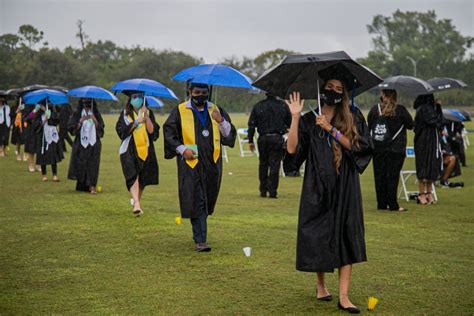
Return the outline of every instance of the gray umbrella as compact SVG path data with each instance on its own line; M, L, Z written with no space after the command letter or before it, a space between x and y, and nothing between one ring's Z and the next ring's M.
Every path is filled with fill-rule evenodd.
M459 116L461 115L456 115L456 113L452 113L454 112L448 109L443 109L443 119L447 121L456 122L464 122L463 117Z
M434 78L427 80L428 83L432 85L436 92L437 91L442 91L451 89L456 88L465 88L469 86L461 80L456 79L452 78L442 77L444 78Z
M380 90L384 89L397 90L397 92L403 93L412 96L416 96L426 94L432 94L435 90L429 83L421 79L415 77L409 76L399 75L385 78L383 82L379 84L376 88Z

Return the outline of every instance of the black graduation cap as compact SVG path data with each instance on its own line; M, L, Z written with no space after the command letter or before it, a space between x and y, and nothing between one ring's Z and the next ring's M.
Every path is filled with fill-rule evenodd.
M341 63L336 63L338 64L333 65L318 72L319 77L325 81L329 80L334 79L341 81L344 85L347 91L350 92L354 89L358 88L360 85L355 76ZM321 85L325 83L321 82Z

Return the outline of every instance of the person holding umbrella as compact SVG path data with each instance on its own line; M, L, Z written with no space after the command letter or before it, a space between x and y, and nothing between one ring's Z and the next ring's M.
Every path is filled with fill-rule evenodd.
M21 149L24 144L25 140L25 131L26 123L23 122L25 114L26 114L25 109L25 105L21 103L21 99L18 97L16 107L12 108L11 114L12 130L11 143L15 145L16 149L17 161L27 161L26 153L25 152L22 158Z
M96 187L98 181L101 150L101 143L100 139L103 137L105 125L96 103L94 99L90 98L79 98L78 105L76 110L72 115L69 120L67 127L70 133L75 136L71 151L71 156L68 174L68 179L77 181L76 188L77 191L89 192L96 195L97 191Z
M287 145L288 153L294 155L295 162L299 164L305 161L305 170L299 209L296 262L296 270L316 273L317 299L321 301L331 301L332 297L326 288L325 273L339 269L339 293L338 308L350 313L360 313L360 310L349 300L349 287L353 264L367 261L365 242L362 200L359 176L370 163L373 147L369 129L361 112L354 103L350 104L349 92L354 97L380 83L382 79L366 67L353 60L344 52L332 52L320 54L291 55L255 81L253 85L282 97L289 96L288 104L292 116ZM319 107L301 116L304 105L304 98L313 99L317 97Z
M434 199L432 193L432 184L440 177L443 166L442 154L440 140L440 135L443 124L443 116L440 103L436 103L433 94L424 94L418 96L414 102L414 107L416 111L414 132L415 132L414 142L415 158L417 178L419 182L419 194L417 198L417 203L425 205L434 204Z
M400 170L402 169L406 154L406 149L407 139L406 130L414 128L414 122L410 114L404 106L397 103L397 91L390 89L382 89L380 97L380 102L371 109L368 115L368 126L371 132L374 148L373 162L377 204L378 210L403 211L407 210L399 206L397 199L397 192Z
M144 91L126 91L129 95L127 102L124 109L120 114L116 124L116 131L122 142L119 150L122 169L125 178L126 186L132 197L133 201L133 214L138 217L142 215L143 211L140 203L143 192L147 185L158 185L158 164L153 143L158 139L160 126L156 122L153 112L149 110L144 102Z
M59 119L59 114L55 106L47 104L47 99L44 99L38 103L30 114L30 118L33 124L33 127L36 134L36 164L41 166L42 180L43 182L48 181L46 165L51 165L53 178L53 182L60 182L59 178L57 174L57 164L64 158L62 149L59 143L59 135L58 131Z
M6 148L8 145L11 124L10 109L9 105L7 103L7 97L4 91L1 91L0 94L0 157L4 157L6 154Z
M213 214L219 193L222 176L222 160L221 149L222 145L233 147L236 139L236 128L232 125L229 115L220 107L208 102L209 94L209 85L200 83L191 83L188 90L190 98L172 110L164 125L165 151L165 159L171 159L176 158L178 171L179 199L182 218L190 218L195 246L195 250L199 252L210 252L211 248L207 241L207 217Z

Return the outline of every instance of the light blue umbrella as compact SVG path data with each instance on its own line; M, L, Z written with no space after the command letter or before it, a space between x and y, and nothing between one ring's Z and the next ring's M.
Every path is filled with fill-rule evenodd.
M178 81L185 81L195 83L200 83L215 86L221 86L252 89L252 81L249 77L232 67L220 64L204 64L187 68L177 73L172 79Z
M47 103L52 104L68 104L68 98L66 93L60 91L48 89L42 89L31 92L24 95L24 104L36 104L46 99Z
M164 103L160 100L154 97L148 96L146 96L146 105L151 108L162 108L164 105Z
M88 98L106 100L118 101L118 98L109 91L100 87L94 86L84 86L69 91L68 95L75 97L82 98Z
M113 91L123 93L128 95L133 91L139 91L143 93L148 96L153 96L174 99L178 100L178 99L172 90L168 88L164 85L156 81L148 79L136 78L138 79L131 79L116 83L112 88Z

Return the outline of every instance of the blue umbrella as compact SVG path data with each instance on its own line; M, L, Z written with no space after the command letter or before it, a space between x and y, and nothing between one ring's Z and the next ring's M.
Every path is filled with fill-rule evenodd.
M68 98L66 93L60 91L48 89L42 89L27 93L24 97L24 104L36 104L46 99L48 103L53 104L64 104L68 103Z
M162 108L164 105L164 103L160 100L154 97L148 96L146 96L146 105L151 108Z
M467 121L466 117L458 110L452 109L448 109L448 111L460 118L463 121Z
M100 87L94 86L84 86L69 91L69 95L74 97L85 98L89 98L107 100L118 101L118 98L112 94L112 93L107 90Z
M252 89L252 80L247 76L234 68L220 64L204 64L193 67L187 68L177 73L172 79L178 81L185 81L205 84L213 86L220 86Z
M113 91L127 94L126 91L138 91L142 92L146 95L150 96L154 96L167 98L179 100L176 96L173 91L162 84L156 81L148 79L139 79L131 79L116 83L112 88Z

